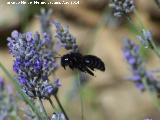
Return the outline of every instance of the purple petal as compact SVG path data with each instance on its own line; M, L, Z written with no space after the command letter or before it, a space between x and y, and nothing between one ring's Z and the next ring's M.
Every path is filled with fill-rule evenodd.
M134 75L132 78L133 81L137 81L141 80L141 76L139 75Z
M136 62L135 58L131 57L131 59L130 57L128 61L129 63L130 64L135 64Z
M27 41L31 41L32 39L32 32L27 32L26 35L26 39Z
M17 30L15 30L11 33L11 37L17 39L19 36L19 34Z
M135 82L136 87L142 91L145 89L144 85L142 84L144 83Z

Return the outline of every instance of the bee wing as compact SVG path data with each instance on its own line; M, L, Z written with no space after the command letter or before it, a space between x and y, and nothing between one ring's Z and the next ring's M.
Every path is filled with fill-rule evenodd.
M90 55L85 55L83 58L83 60L84 64L92 70L97 69L102 70L100 71L105 71L105 67L104 63L101 59L96 56Z
M89 77L87 76L89 75L84 72L80 72L80 79L81 85L86 85L84 84L88 83Z

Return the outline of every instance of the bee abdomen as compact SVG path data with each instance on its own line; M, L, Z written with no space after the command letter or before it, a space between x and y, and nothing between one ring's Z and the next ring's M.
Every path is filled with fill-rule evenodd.
M85 55L83 59L86 66L93 70L96 69L98 69L102 71L105 71L105 66L103 61L99 58L95 56L91 55L86 55L86 57Z

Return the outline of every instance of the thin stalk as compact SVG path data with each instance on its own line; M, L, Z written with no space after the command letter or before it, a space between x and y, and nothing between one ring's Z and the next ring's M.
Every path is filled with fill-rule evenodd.
M146 90L147 90L152 98L153 102L153 103L155 106L156 107L157 107L160 112L160 102L159 102L155 93L151 92L146 80L146 78L143 78L142 81Z
M144 26L142 21L141 20L140 15L139 15L137 10L134 10L135 15L136 19L139 23L140 28L145 29L145 26Z
M131 17L126 15L126 17L132 28L136 31L137 31L136 34L140 34L141 33L141 29L136 25L134 23L131 18Z
M154 48L152 49L156 54L160 59L160 52L157 48L157 47L152 39L150 42L152 47Z
M64 115L66 119L66 120L70 120L69 119L61 103L59 100L60 99L56 96L58 95L54 95L55 98L60 108Z
M39 98L39 102L42 109L45 114L46 119L50 120L49 119L49 117L46 111L41 98Z
M77 76L78 76L77 82L77 86L79 91L81 106L81 120L84 120L84 108L83 97L81 93L81 82L79 72Z
M29 96L27 96L22 92L21 88L18 83L17 80L14 79L14 78L9 72L3 65L0 61L0 67L9 79L10 81L11 79L11 81L14 85L16 89L26 103L27 104L31 107L32 110L36 113L37 117L41 120L43 120L43 118L40 112L39 111L28 97Z
M81 107L81 120L84 120L84 105L83 101L83 97L80 93L80 97Z
M50 98L48 100L51 105L54 111L54 108L57 112L58 111L56 107Z

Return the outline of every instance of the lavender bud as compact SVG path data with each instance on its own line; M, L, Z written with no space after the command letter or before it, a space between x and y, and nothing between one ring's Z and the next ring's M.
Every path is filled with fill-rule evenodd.
M56 79L54 83L56 87L58 87L62 86L62 84L60 80L58 78L57 81Z
M51 95L56 95L58 91L58 87L56 87L50 84L48 84L44 86L43 87L41 91L42 98L50 98Z
M137 38L142 44L142 46L143 44L145 48L149 48L147 47L153 48L152 43L151 45L151 41L153 41L152 33L148 30L143 29L142 32L142 34L137 36Z
M57 113L53 113L51 120L66 120L65 116L63 115L65 114L59 113L55 114Z
M121 17L134 11L135 7L134 2L134 0L112 0L112 4L111 2L109 5L113 10L114 16L119 17Z
M62 46L63 47L67 50L70 50L76 52L78 51L78 47L76 43L76 38L72 36L70 32L69 33L69 28L68 27L64 27L63 29L63 27L59 22L55 21L52 23L55 25L56 29L56 33L55 37L58 38L59 42L61 42Z

